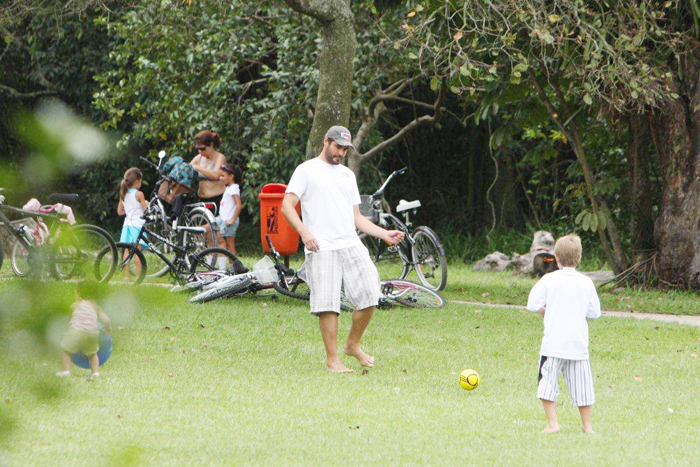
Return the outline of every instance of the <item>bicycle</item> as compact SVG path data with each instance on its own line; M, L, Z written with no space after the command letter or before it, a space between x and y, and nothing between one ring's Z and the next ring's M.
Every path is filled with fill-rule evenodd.
M118 257L116 245L109 233L97 226L85 224L71 226L64 216L54 212L56 206L44 206L37 212L25 210L4 204L5 198L1 193L6 190L0 187L0 220L3 226L15 240L10 256L13 273L20 277L31 276L39 279L43 277L44 265L53 277L59 280L66 280L78 277L88 277L99 282L108 282L116 270ZM55 194L49 196L50 200L67 204L75 203L78 199L78 194ZM37 224L31 228L25 221L12 223L6 213L18 214L34 219ZM0 245L0 259L4 256Z
M205 229L201 227L179 226L174 226L178 244L152 230L148 227L153 221L148 212L143 216L147 221L139 233L134 243L116 243L117 248L120 254L119 269L125 271L125 278L135 284L140 284L146 276L148 268L146 257L137 245L143 245L145 250L159 258L167 267L168 271L176 282L184 283L186 279L195 274L205 271L216 271L217 260L221 256L226 257L233 265L238 259L234 254L227 250L216 247L199 250L195 238L199 235L204 235ZM141 262L139 266L135 259ZM171 251L173 256L169 257Z
M152 191L147 210L150 220L149 227L151 231L156 233L174 243L186 243L187 239L177 239L178 225L194 227L203 227L212 233L216 208L215 203L198 202L196 194L192 193L183 193L179 195L183 197L183 210L179 216L172 218L167 214L164 202L159 196L159 189L163 183L174 183L174 181L161 171L162 162L166 155L165 151L161 151L158 154L159 161L157 165L143 157L139 158L157 172L159 178ZM215 246L214 236L210 233L202 236L194 237L197 241L197 249L203 249ZM148 277L162 277L168 272L169 268L168 264L163 261ZM173 259L173 251L168 251L168 246L160 243L159 249ZM154 265L159 258L155 255L151 261ZM189 236L185 231L184 236Z
M241 274L224 276L209 274L201 275L195 279L194 284L187 284L190 290L199 288L203 291L188 300L193 303L204 303L215 299L234 296L240 296L246 294L280 287L280 283L288 284L293 282L297 272L285 266L280 260L280 256L272 244L269 235L265 235L267 240L273 260L266 256L253 266L253 271Z
M413 308L442 308L446 304L445 299L436 292L425 286L404 280L393 279L380 281L380 295L377 308L383 309L392 307L396 303ZM300 283L295 284L295 288L284 288L281 281L274 284L275 290L283 295L308 302L310 298L308 287L304 280L304 286L299 287ZM344 292L341 291L341 309L344 311L353 311L355 306L346 298Z
M396 209L397 214L403 214L404 222L391 213L385 212L382 205L382 195L393 178L406 172L405 167L392 173L374 194L361 196L360 212L376 224L388 230L399 230L405 232L404 240L396 245L387 245L381 240L360 232L360 239L368 249L373 260L378 265L378 269L399 280L405 279L412 269L416 271L419 281L426 287L437 292L445 288L447 281L447 263L443 247L437 234L427 226L419 226L414 228L410 218L416 214L421 205L419 200L409 201L401 200Z

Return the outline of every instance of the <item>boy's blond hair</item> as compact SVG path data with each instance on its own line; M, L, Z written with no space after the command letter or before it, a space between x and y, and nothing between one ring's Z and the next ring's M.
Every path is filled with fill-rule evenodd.
M577 267L581 261L582 255L582 246L580 237L574 233L558 238L555 244L554 251L556 257L562 267Z

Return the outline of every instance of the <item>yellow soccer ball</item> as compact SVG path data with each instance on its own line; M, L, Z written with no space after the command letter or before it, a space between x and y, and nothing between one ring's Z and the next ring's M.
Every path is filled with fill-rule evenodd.
M479 386L480 382L480 376L475 370L471 369L466 369L461 372L459 379L459 382L461 387L466 390L472 390Z

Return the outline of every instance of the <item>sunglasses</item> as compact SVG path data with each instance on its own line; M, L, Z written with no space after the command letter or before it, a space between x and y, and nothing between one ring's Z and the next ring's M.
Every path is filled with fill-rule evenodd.
M195 147L196 150L202 152L200 151L205 151L207 147L208 146L199 146Z

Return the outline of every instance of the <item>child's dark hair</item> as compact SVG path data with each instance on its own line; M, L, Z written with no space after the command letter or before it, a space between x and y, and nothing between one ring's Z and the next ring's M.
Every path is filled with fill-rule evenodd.
M239 185L240 188L242 188L242 171L239 166L231 164L226 164L221 167L221 170L234 174L234 182Z
M215 132L208 130L203 130L198 133L195 137L195 145L202 144L207 145L205 146L213 145L214 148L219 148L221 141L219 134Z
M93 280L89 279L85 279L77 283L76 287L76 291L78 295L81 299L88 300L95 300L99 298L101 290L99 283Z
M132 187L137 181L142 179L142 173L138 167L132 167L126 171L120 185L120 200L123 200L126 193L127 193L128 189Z

